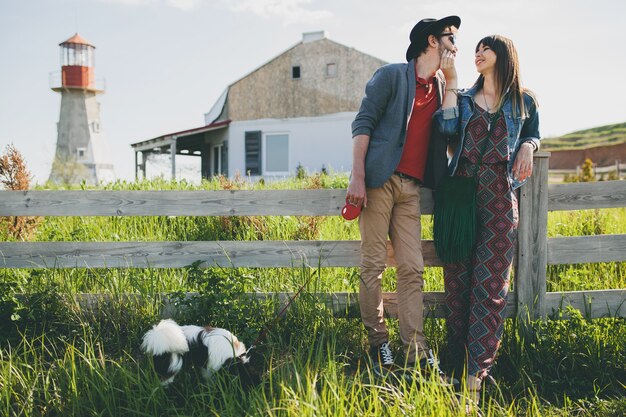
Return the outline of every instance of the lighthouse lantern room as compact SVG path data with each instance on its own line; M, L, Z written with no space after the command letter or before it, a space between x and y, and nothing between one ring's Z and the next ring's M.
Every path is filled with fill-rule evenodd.
M60 43L60 47L62 71L62 84L64 87L93 88L94 84L94 69L95 64L94 60L95 56L94 51L96 48L76 33L74 36L64 42Z

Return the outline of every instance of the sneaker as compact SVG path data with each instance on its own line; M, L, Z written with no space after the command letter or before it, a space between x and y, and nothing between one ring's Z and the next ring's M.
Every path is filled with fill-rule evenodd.
M419 364L419 368L415 371L419 372L420 379L425 383L435 383L444 386L459 386L459 381L454 378L446 376L442 370L440 369L438 361L430 349L429 349L425 358L420 359ZM418 368L414 363L411 368Z
M378 346L373 346L370 348L369 355L372 362L372 369L374 373L378 376L385 376L394 371L394 358L390 346L388 342L385 342Z

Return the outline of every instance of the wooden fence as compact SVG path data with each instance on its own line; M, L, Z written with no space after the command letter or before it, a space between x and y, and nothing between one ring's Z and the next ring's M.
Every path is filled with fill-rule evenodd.
M626 235L612 235L547 238L547 211L625 207L626 203L626 181L612 181L599 183L547 184L549 153L537 153L535 159L535 171L530 181L520 190L520 218L514 292L510 294L507 309L507 316L544 317L555 309L569 305L595 318L606 316L626 316L626 289L565 292L546 292L547 265L621 261L626 261ZM246 267L255 268L278 267L353 267L359 264L359 241L167 241L163 242L0 242L0 268L179 268L201 260L203 267ZM284 216L338 216L345 199L345 190L322 190L206 191L0 191L0 216ZM337 312L345 311L357 301L354 293L326 294L327 304ZM444 317L442 291L425 294L425 307L432 317ZM426 267L441 266L431 241L423 241L423 249ZM384 295L386 311L393 317L397 313L395 293L388 293ZM426 190L422 197L423 214L432 214L432 195ZM393 250L388 246L389 264L394 265Z
M604 174L610 174L614 175L614 179L624 179L626 172L624 169L625 165L619 160L616 160L614 165L600 167L595 163L592 164L593 174L596 179L603 180ZM549 174L553 179L559 179L559 181L564 180L568 176L579 176L581 172L582 166L578 165L575 169L550 169Z

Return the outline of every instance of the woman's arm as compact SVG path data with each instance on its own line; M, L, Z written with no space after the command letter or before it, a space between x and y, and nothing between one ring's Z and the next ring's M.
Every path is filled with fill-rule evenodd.
M436 126L442 134L449 137L454 136L458 133L459 119L458 95L459 93L457 82L457 75L455 65L455 55L449 51L445 50L442 55L440 66L446 80L446 85L441 108L437 110L433 116Z
M536 101L533 96L525 93L523 98L527 101L526 106L528 109L528 116L523 123L520 135L520 142L522 143L530 141L537 151L540 147L539 118Z
M540 138L539 129L539 117L536 105L535 100L531 98L528 108L528 117L524 120L520 134L519 143L519 149L516 156L512 170L513 178L523 181L532 175L533 167L533 155L535 151L539 149Z

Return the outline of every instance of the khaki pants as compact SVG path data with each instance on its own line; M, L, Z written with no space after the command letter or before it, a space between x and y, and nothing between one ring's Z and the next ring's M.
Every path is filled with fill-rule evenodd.
M423 261L421 244L420 188L416 181L402 178L394 174L381 188L367 189L367 207L363 209L359 218L359 224L361 236L361 277L359 297L361 317L368 334L369 345L376 346L389 340L383 314L382 287L382 274L386 266L387 256L387 237L391 240L397 267L397 281L398 315L401 339L409 362L415 361L416 353L418 358L424 357L428 346L423 333Z

